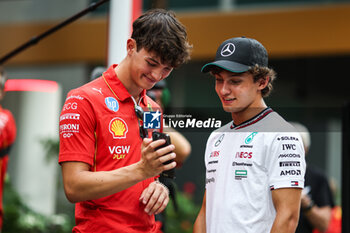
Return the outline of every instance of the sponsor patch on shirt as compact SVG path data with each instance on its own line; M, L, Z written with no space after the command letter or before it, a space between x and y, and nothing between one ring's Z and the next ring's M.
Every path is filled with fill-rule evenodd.
M119 109L119 104L117 100L113 97L106 97L105 99L105 103L108 109L109 109L114 112L117 112Z
M61 111L72 110L77 110L78 108L78 103L76 102L69 102L65 104L64 103L63 110Z
M225 135L226 134L222 134L217 140L215 143L215 147L219 146L223 140Z
M299 182L297 181L291 181L291 186L295 187L299 186Z
M251 143L254 137L258 132L254 132L250 134L245 140L245 144L247 144Z
M113 159L116 160L114 159L120 160L125 158L128 154L130 150L130 145L120 145L116 146L109 146L109 151L112 156Z
M79 120L80 118L80 114L72 113L68 113L66 114L65 114L60 117L60 121L65 120Z
M238 180L242 180L243 178L247 178L247 170L235 170L235 179Z
M60 129L60 134L65 133L79 133L79 124L62 124L61 126L60 124L59 131Z
M128 131L128 127L126 123L122 118L116 117L112 119L109 124L109 130L112 135L114 139L121 139L126 138L126 135Z

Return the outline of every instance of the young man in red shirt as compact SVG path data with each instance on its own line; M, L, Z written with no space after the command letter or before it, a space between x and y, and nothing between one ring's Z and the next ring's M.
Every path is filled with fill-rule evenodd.
M16 125L13 116L9 110L3 109L0 104L0 231L1 233L3 218L3 212L2 201L4 182L7 169L7 166L9 158L9 152L13 143L14 143L16 136ZM6 78L4 71L0 69L0 102L3 98L5 93L4 89Z
M156 111L160 107L146 95L146 90L151 88L159 81L166 78L172 70L189 59L190 46L187 41L186 29L176 18L172 12L158 9L146 12L133 23L133 32L131 38L127 40L127 56L117 65L113 65L100 77L85 85L70 92L63 107L60 118L60 144L59 163L61 164L65 191L67 198L76 204L75 217L77 222L72 232L117 232L122 233L157 232L154 215L164 210L169 200L167 189L155 179L159 174L176 166L175 162L164 165L163 163L176 157L173 145L156 150L165 140L152 141L142 127L142 109Z

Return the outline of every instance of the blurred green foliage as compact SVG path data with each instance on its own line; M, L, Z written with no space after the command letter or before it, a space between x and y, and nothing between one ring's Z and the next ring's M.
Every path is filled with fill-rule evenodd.
M18 194L12 187L8 178L5 181L3 197L4 209L3 229L2 230L3 233L66 233L71 232L74 222L67 216L62 214L58 215L46 216L42 214L36 212L30 209L23 201Z
M194 203L193 198L191 194L181 192L177 192L176 199L177 201L178 209L176 212L172 201L169 203L166 209L166 224L165 233L192 233L193 229L193 225L199 211L200 207Z
M46 152L46 157L47 161L48 161L52 159L58 160L59 148L59 139L57 138L44 138L40 140L40 142L44 148L44 149Z

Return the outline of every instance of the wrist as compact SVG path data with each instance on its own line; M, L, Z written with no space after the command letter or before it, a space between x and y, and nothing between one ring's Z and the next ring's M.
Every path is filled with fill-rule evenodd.
M308 213L314 206L315 205L313 201L311 199L309 203L307 206L302 208L302 209L304 213Z
M134 166L134 168L132 172L133 173L132 175L136 180L141 181L142 181L148 178L145 173L144 170L144 169L141 163L140 162L136 163L130 166Z
M160 181L159 181L158 177L155 181L156 183L161 185L162 186L166 189L168 196L170 192L168 187Z

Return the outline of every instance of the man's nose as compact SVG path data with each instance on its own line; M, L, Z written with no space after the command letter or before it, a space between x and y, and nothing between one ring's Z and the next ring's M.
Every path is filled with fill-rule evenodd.
M161 70L153 70L151 73L153 80L154 78L157 82L161 80L162 80L163 76Z
M230 93L229 85L224 81L220 89L220 91L221 95L226 95Z

